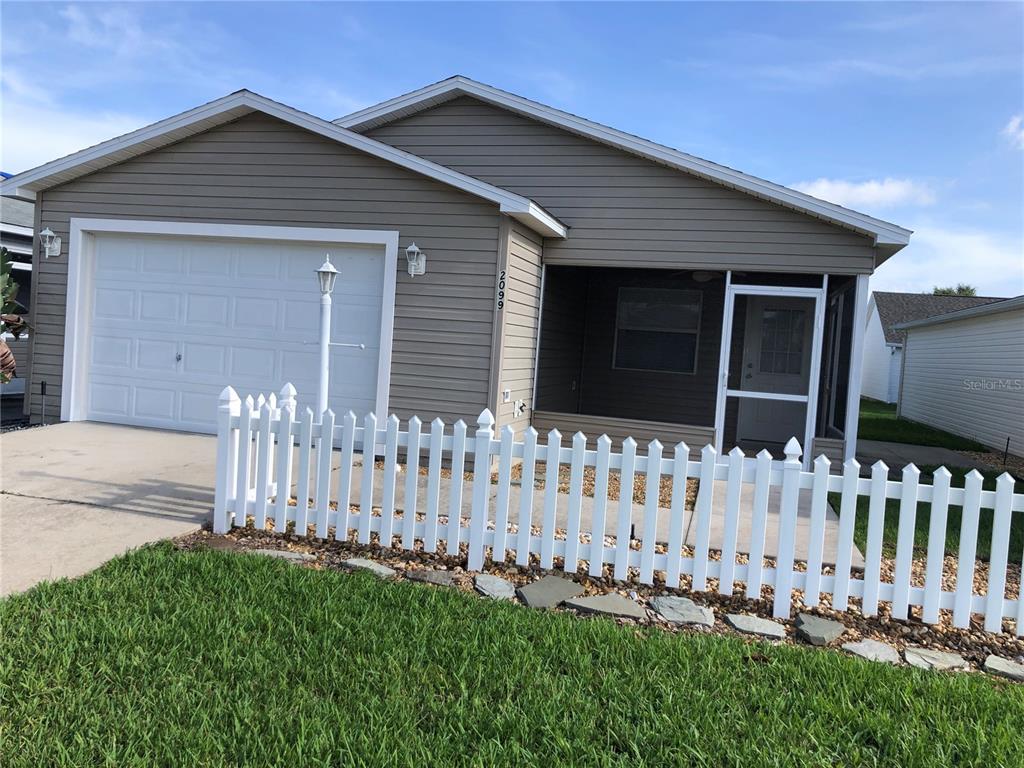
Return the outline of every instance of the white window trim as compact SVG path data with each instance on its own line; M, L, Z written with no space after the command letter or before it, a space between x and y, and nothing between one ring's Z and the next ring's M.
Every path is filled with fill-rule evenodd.
M388 412L398 255L399 231L320 228L135 220L71 218L62 385L61 420L66 421L84 421L87 411L88 360L92 316L91 291L95 262L95 235L108 233L133 234L345 244L379 245L384 247L384 274L376 398L376 411L379 416ZM310 302L319 301L312 275L310 281ZM216 404L211 402L211 413ZM225 387L233 382L225 381Z
M697 372L700 343L700 336L704 293L701 289L687 288L667 288L652 286L619 286L616 293L615 322L613 338L612 361L612 370L643 372L660 374L694 376ZM622 330L642 330L650 332L657 332L687 334L695 334L695 341L692 370L682 371L658 368L639 368L616 365L619 325L618 310L622 290L632 289L669 292L690 292L698 295L698 312L696 329L692 331L688 330L662 329L646 329L626 328Z

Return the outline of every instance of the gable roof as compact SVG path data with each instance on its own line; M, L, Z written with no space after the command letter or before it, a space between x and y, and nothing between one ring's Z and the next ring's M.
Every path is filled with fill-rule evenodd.
M873 297L887 344L902 345L905 341L906 333L903 329L904 324L954 312L999 302L1006 299L995 297L977 297L955 296L914 293L880 292L874 291Z
M254 112L261 112L496 204L502 212L518 220L543 236L566 237L567 227L530 199L377 141L247 90L241 90L191 110L13 176L0 182L0 195L32 200L37 192L173 143Z
M901 324L897 327L900 332L906 334L906 329L957 321L963 319L984 316L1024 308L1024 295L1015 297L992 300L985 304L973 306L931 317Z
M338 119L334 123L352 130L362 132L416 113L461 96L469 96L679 170L693 174L872 237L884 257L888 257L909 243L911 231L893 224L820 199L586 119L461 76L455 76Z

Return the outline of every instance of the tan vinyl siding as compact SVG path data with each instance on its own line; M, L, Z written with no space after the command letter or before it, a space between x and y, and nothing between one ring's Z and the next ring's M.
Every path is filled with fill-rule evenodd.
M1001 451L1010 438L1010 453L1024 457L1024 310L1016 309L993 314L909 329L904 349L902 384L899 402L900 416L969 438Z
M372 130L367 135L535 200L571 228L568 239L545 242L545 263L635 267L724 268L813 273L871 273L876 255L870 239L854 232L697 177L467 97L461 97Z
M579 430L587 436L589 448L595 447L596 439L606 433L617 448L626 437L632 437L639 443L640 453L646 453L647 444L656 438L669 450L680 442L685 442L690 450L690 455L698 454L705 445L713 443L713 428L664 422L636 420L570 413L564 413L538 410L533 413L533 426L543 435L552 429L558 429L563 436L569 438Z
M58 413L62 365L69 223L71 217L130 218L287 226L398 230L400 238L390 398L390 409L404 418L416 413L423 418L474 419L488 403L494 287L500 215L493 204L264 115L256 114L43 192L38 203L42 223L64 239L62 258L35 261L33 394L38 393L40 379L48 382L47 416ZM405 269L404 248L414 240L428 255L428 274L411 279ZM39 418L38 397L31 404L33 417Z
M510 423L518 434L531 423L534 391L534 377L541 294L542 258L543 247L541 239L534 233L513 221L508 232L506 274L506 298L503 312L501 362L498 391L497 422L500 427ZM512 417L516 400L523 400L526 408L519 417ZM501 391L511 389L511 402L501 403Z

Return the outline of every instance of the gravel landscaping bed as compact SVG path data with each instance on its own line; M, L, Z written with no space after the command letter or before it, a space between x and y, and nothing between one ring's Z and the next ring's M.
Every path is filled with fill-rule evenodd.
M793 617L802 611L841 623L846 629L833 646L867 639L882 642L901 653L908 648L923 648L960 654L973 669L982 669L989 656L1024 664L1024 640L1006 633L994 634L983 631L981 619L972 616L970 628L954 628L949 611L942 611L937 626L920 623L920 609L912 609L911 621L892 620L887 603L880 604L878 616L864 617L858 613L859 601L851 598L851 611L832 612L826 595L818 608L805 609L799 604L800 592L794 591L798 598ZM618 617L617 622L650 624L671 632L693 632L740 635L723 620L726 614L745 614L771 620L772 588L764 587L761 601L749 600L739 594L718 595L716 580L710 580L708 592L692 593L687 591L689 577L683 576L682 589L667 589L659 573L653 586L636 583L634 572L627 583L614 581L607 566L603 576L595 579L586 574L583 563L579 573L570 577L582 587L581 597L615 594L639 603L646 611L646 618L640 621ZM256 530L251 526L244 529L233 529L227 536L218 536L204 530L179 540L176 545L184 549L208 547L236 551L274 549L313 554L316 559L300 563L305 567L337 570L353 557L367 558L393 569L399 577L434 580L416 571L432 570L451 574L443 580L466 592L474 590L474 574L465 570L465 544L460 556L382 548L376 543L361 546L354 541L323 540ZM711 627L671 624L650 607L653 598L666 595L685 595L698 604L713 609L719 618ZM537 581L550 572L542 571L535 556L529 566L520 567L511 562L485 564L484 572L505 580L517 589ZM798 643L795 620L781 622L787 643ZM975 576L976 584L982 585L987 577L985 563L979 563ZM1019 590L1020 571L1018 566L1013 574L1013 595ZM915 579L922 579L923 564L915 562ZM883 578L892 571L892 562L883 563Z

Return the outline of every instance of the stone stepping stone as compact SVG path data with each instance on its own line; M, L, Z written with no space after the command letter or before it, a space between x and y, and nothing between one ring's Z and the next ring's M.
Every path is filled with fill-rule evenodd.
M696 624L709 627L714 625L714 613L711 608L699 605L687 598L674 596L660 596L652 599L651 603L654 610L671 624L676 625L683 625Z
M994 655L989 655L985 660L983 665L984 671L990 674L1007 678L1019 682L1024 682L1024 664L1017 663Z
M968 662L959 654L924 648L907 648L904 652L904 658L908 664L917 668L929 670L942 670L965 669L969 668Z
M514 584L502 578L486 573L482 573L475 576L474 585L477 592L486 597L497 600L513 600L516 595L516 590Z
M881 642L871 639L865 639L860 641L842 644L842 649L852 654L871 661L892 664L898 664L900 660L898 653L893 647Z
M452 586L454 583L454 574L449 571L442 571L431 569L418 569L406 571L406 577L410 580L440 586Z
M275 558L287 560L293 562L309 562L317 560L314 554L286 550L270 549L258 549L249 551L252 553Z
M573 609L586 614L596 614L629 619L642 620L646 618L646 610L638 603L615 593L609 593L596 596L573 598L564 601L564 607Z
M364 558L352 558L342 562L341 566L350 570L365 570L383 579L393 578L397 576L397 572L391 568L375 561Z
M805 613L800 613L797 618L796 629L797 637L815 646L826 646L839 639L846 632L846 627L840 622Z
M537 608L554 608L565 601L582 595L585 591L582 586L568 579L553 575L549 575L517 589L516 594L527 606Z
M733 628L743 633L756 635L774 639L784 639L786 635L784 626L774 621L755 616L743 614L726 614L725 621Z

